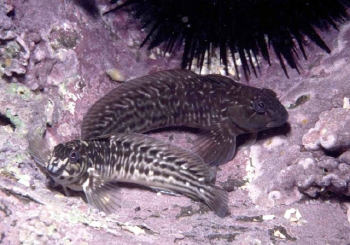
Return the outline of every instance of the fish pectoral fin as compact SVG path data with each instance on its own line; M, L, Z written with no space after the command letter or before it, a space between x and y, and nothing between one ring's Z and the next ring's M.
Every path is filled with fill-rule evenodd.
M69 197L70 195L70 191L68 190L66 186L63 186L62 185L65 196Z
M51 184L53 188L55 188L61 186L63 189L63 193L64 191L65 196L69 197L70 195L70 191L67 186L61 185L60 183L56 182L52 179L50 180L52 181Z
M201 134L195 143L193 151L199 156L208 164L217 166L218 165L223 164L227 162L233 158L235 153L236 147L236 136L218 127L218 128L210 131L206 131Z
M98 175L93 168L88 169L89 176L83 185L83 189L86 195L88 203L94 206L100 210L106 213L110 213L117 210L120 206L121 198L120 200L119 189L116 182L108 180L104 180Z
M246 140L244 142L239 148L242 148L249 147L255 144L257 140L258 134L258 132L252 132L254 133L250 133Z

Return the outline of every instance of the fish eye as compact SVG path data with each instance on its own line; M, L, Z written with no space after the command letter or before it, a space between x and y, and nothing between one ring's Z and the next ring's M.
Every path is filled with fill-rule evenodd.
M80 153L78 151L74 150L72 150L69 155L69 161L72 162L77 162L80 158Z
M255 100L253 103L253 109L258 113L265 113L267 110L267 108L265 104L262 100L258 99L259 100Z

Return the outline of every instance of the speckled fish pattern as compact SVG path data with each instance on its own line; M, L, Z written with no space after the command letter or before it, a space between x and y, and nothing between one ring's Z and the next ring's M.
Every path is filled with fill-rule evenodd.
M225 163L234 157L236 146L236 137L240 134L256 132L274 127L280 126L288 120L288 112L278 99L276 93L269 89L261 89L241 84L227 77L219 75L210 75L202 76L186 70L169 70L159 72L125 82L104 96L93 105L84 117L82 125L82 139L87 139L101 135L113 133L144 133L155 129L178 126L183 126L202 129L202 132L194 147L193 151L201 157L208 164L217 165Z
M42 139L34 138L29 139L29 152L41 166L45 166L48 173L55 182L63 186L64 190L70 189L84 192L90 204L105 212L114 212L120 205L120 198L118 194L118 182L132 183L181 194L206 203L218 216L223 217L229 213L228 204L228 192L210 182L209 167L199 156L175 146L170 145L146 135L130 133L131 134L116 134L98 137L88 140L75 140L59 144L50 152Z

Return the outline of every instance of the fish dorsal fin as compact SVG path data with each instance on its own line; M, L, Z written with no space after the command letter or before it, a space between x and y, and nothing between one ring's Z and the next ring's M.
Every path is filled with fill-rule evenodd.
M174 158L180 165L182 161L185 164L181 166L186 168L186 171L190 171L196 178L203 178L203 181L208 182L211 180L209 168L207 164L197 155L189 151L182 148L162 141L155 138L151 136L146 135L137 133L131 133L127 134L121 133L120 134L110 135L111 139L114 140L118 138L121 139L126 139L130 141L137 142L144 145L150 146L154 149L157 149L165 154L166 152L167 158ZM180 167L180 171L182 171Z
M214 129L209 131L205 131L201 133L198 139L195 144L193 151L202 158L207 164L214 165L218 165L223 164L229 161L234 157L236 148L236 135L230 132L224 127L219 126Z
M120 206L120 202L121 202L119 193L119 189L116 182L103 180L103 178L97 174L93 168L88 169L89 177L83 185L84 192L85 192L88 203L93 206L106 213L110 213L117 210Z
M207 182L211 182L212 178L213 178L208 165L206 164L200 156L182 148L165 142L148 135L137 133L112 133L110 134L102 135L91 138L90 140L103 141L137 142L137 144L145 145L151 147L167 154L166 158L172 158L176 159L180 163L183 161L186 166L186 170L191 171L191 173L198 178L203 178L203 181Z
M233 86L238 87L236 86L241 86L243 85L230 78L226 76L224 76L217 74L210 74L205 76L205 78L206 78L212 82L212 83L219 84L222 86L228 86L232 87Z
M171 94L175 91L176 81L179 81L195 79L199 80L200 76L188 70L167 70L136 78L125 82L108 93L97 101L88 111L84 117L81 129L81 135L82 139L90 138L95 136L113 132L113 125L115 118L117 109L125 112L125 110L132 110L136 106L133 104L140 100L144 101L154 97L159 97L159 88L169 90L167 93ZM128 112L132 114L132 111Z

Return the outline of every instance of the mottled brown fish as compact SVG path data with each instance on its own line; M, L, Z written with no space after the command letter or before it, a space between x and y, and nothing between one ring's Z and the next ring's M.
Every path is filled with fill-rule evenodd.
M279 126L286 122L288 118L288 113L276 96L276 93L269 89L260 89L238 83L227 77L219 75L210 75L202 76L186 70L168 70L141 77L124 83L110 92L95 103L89 110L83 119L82 128L82 138L85 139L111 133L128 133L132 132L143 133L155 129L176 126L184 126L202 129L204 132L195 147L194 152L204 159L206 163L217 165L225 163L234 157L236 145L236 135L255 132Z
M38 164L45 167L53 180L62 186L67 194L67 188L78 191L84 191L89 203L101 210L107 212L113 212L120 204L116 182L128 182L185 195L191 198L205 202L218 216L223 217L228 214L228 193L223 189L212 184L209 175L209 166L198 156L183 149L162 142L146 135L130 133L132 134L118 134L107 136L102 136L88 140L75 140L59 144L51 151L43 139L29 138L29 151Z

